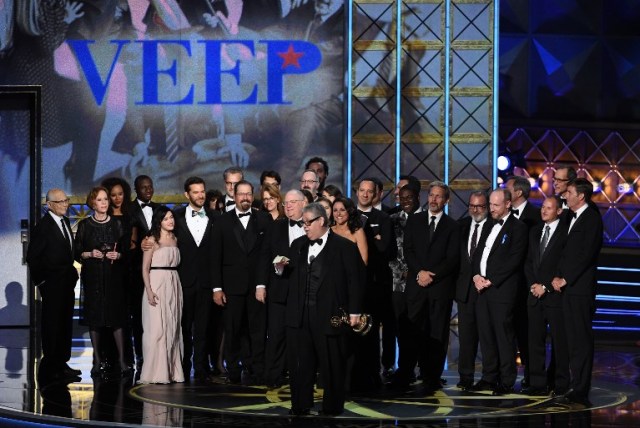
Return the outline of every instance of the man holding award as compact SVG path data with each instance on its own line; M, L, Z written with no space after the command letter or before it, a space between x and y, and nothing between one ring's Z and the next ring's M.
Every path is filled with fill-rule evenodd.
M289 278L289 289L286 308L287 346L292 404L290 414L297 416L308 415L314 403L313 398L315 375L319 366L324 391L321 414L327 416L340 415L344 409L347 362L347 334L351 334L351 327L358 327L361 322L362 299L365 269L357 248L354 243L331 232L325 210L319 203L311 203L303 209L302 221L306 236L298 238L293 242L289 253L290 260L284 262L283 274ZM334 322L340 318L348 320L348 324Z

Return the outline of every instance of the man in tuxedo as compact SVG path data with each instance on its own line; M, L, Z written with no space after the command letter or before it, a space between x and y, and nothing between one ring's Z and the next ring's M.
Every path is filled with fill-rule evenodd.
M290 368L291 415L307 415L313 406L314 385L318 365L322 379L323 397L321 414L328 416L339 415L344 411L348 326L333 326L330 319L346 314L350 326L356 325L362 310L362 303L364 268L360 255L354 243L331 232L326 212L320 203L312 203L304 208L302 217L306 236L298 238L291 246L291 260L285 268L285 273L290 279L286 313L288 360Z
M258 300L267 301L267 334L265 372L265 380L268 387L275 388L280 387L284 382L283 374L286 368L286 334L285 321L286 303L288 292L288 278L277 274L281 268L281 263L273 262L276 257L283 256L291 260L290 247L294 240L304 235L302 216L302 210L307 204L306 199L300 190L290 190L286 194L283 202L287 219L276 221L267 233L260 257L260 270L257 277L257 283L266 285L266 289L257 289Z
M363 338L357 338L360 343L355 346L355 365L352 373L353 389L367 390L380 386L380 347L379 324L383 324L382 347L382 362L386 375L391 375L395 361L395 334L394 330L395 322L392 301L392 277L388 262L395 258L396 249L392 226L389 215L373 207L373 202L378 189L373 178L365 178L359 183L357 191L357 208L363 222L363 228L367 239L368 251L367 277L366 281L364 303L364 311L373 315L374 327L371 333Z
M373 203L373 207L383 212L388 213L391 208L385 204L382 203L383 194L384 186L381 180L376 177L370 178L373 180L376 186L376 192L374 196Z
M516 335L517 348L520 356L521 362L524 367L524 376L522 382L522 387L526 389L529 385L529 360L528 337L528 323L527 312L528 288L524 272L524 268L522 268L516 301L516 305L514 313L514 324ZM511 213L515 217L527 225L529 234L533 227L542 223L542 221L539 208L528 201L528 198L531 190L531 186L527 178L520 176L512 176L507 178L505 186L511 193L512 197Z
M562 165L556 166L553 176L553 186L555 194L561 198L563 202L563 208L567 209L565 193L566 193L568 187L568 183L576 179L577 178L577 174L574 168L570 166Z
M457 387L468 391L474 385L475 364L479 342L478 329L478 322L476 312L476 305L478 294L473 284L472 263L475 252L483 247L491 228L491 222L488 218L488 201L487 194L481 191L477 191L470 194L468 208L469 216L460 220L461 236L459 253L460 257L459 272L456 284L455 298L458 310L458 324L459 346L458 370L460 378Z
M264 297L261 289L265 286L257 283L257 274L259 270L259 258L265 236L272 222L271 215L262 211L252 210L253 194L253 186L250 182L242 180L236 183L234 191L235 209L225 213L216 220L213 231L212 259L214 302L224 308L223 314L225 334L225 342L224 349L229 383L241 383L241 368L253 371L255 383L263 383L266 314L264 304ZM243 334L248 329L251 356L241 355Z
M243 172L240 168L236 167L228 167L223 173L223 177L225 185L225 212L233 211L236 207L235 202L234 191L236 184L244 179Z
M559 219L562 212L562 200L556 195L545 198L541 210L542 223L534 227L530 233L528 254L525 263L525 270L528 293L529 367L530 385L522 389L522 393L533 395L546 395L549 389L547 383L548 376L545 370L547 327L548 325L552 341L554 360L553 377L554 393L559 396L567 392L569 384L569 361L567 339L562 308L562 294L554 290L551 284L554 276L558 270L560 260L566 240L568 225Z
M132 242L131 259L130 270L131 268L131 277L130 286L128 294L128 303L131 326L131 333L133 337L133 346L135 354L136 366L140 370L143 361L142 344L142 336L143 330L141 317L142 303L141 305L144 288L144 283L142 277L142 240L148 236L150 230L153 211L158 207L157 203L151 201L154 194L154 188L152 179L146 175L140 175L135 178L134 182L134 186L136 193L136 199L131 203L129 212L131 216L132 228L136 230L136 241Z
M513 325L513 314L519 281L520 269L525 257L527 248L527 226L510 214L511 194L508 189L496 189L490 194L489 207L493 222L491 230L482 248L478 248L474 254L472 271L474 286L479 294L476 307L482 356L482 379L471 388L476 391L491 389L494 395L500 395L512 392L517 373L515 359L515 335Z
M406 224L403 249L408 268L406 289L408 306L408 315L418 336L412 342L415 346L419 360L424 392L429 395L442 388L441 377L444 367L448 345L450 319L455 288L455 283L459 260L459 224L443 212L451 194L449 188L444 182L432 181L429 187L428 210L409 217Z
M563 312L569 347L570 368L572 376L569 389L565 395L559 397L558 400L563 402L587 404L591 383L594 353L594 339L592 327L592 321L595 310L595 295L597 262L602 244L603 225L601 216L597 210L588 208L593 189L592 184L584 178L577 178L569 184L565 193L570 212L568 218L570 219L567 240L559 264L558 275L551 280L554 291L563 293Z
M73 241L69 219L65 216L69 205L69 199L62 189L52 189L47 192L46 199L48 211L32 230L27 253L27 261L32 281L38 287L42 299L41 326L42 333L41 340L43 357L40 364L39 379L44 381L79 376L82 372L70 368L67 363L71 357L73 312L75 300L74 289L79 275L74 266Z
M179 208L174 211L175 224L174 233L177 239L181 260L178 270L183 292L182 330L184 347L183 364L183 370L187 379L191 370L191 359L193 354L194 379L205 380L209 373L209 365L207 359L208 342L210 333L208 327L212 306L212 283L211 270L207 268L212 256L214 219L221 214L216 211L211 211L205 208L205 197L206 193L204 180L199 177L189 177L184 184L185 196L189 202L188 206Z

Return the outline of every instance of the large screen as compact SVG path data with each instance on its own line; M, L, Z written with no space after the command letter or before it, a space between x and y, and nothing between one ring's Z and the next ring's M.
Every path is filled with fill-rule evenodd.
M344 58L344 0L97 0L89 1L39 0L3 0L0 84L34 84L43 86L43 190L58 186L79 197L107 176L120 176L132 182L136 175L145 174L153 177L157 194L181 194L183 179L194 174L203 177L211 188L223 189L222 170L233 165L244 168L246 177L256 185L262 170L277 170L287 186L296 183L307 159L318 155L330 162L332 183L342 183ZM1 137L11 139L11 124L3 123Z

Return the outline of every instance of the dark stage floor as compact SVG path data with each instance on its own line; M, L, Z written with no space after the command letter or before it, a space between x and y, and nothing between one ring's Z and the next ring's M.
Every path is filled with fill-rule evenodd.
M454 386L458 381L456 369L457 343L455 326L452 326L452 338L445 378L448 384L434 395L424 396L418 386L402 391L383 390L351 396L343 415L335 418L325 418L315 415L291 419L287 414L290 406L288 387L272 390L261 387L224 385L224 378L215 378L212 382L163 385L135 385L133 379L92 380L89 375L91 364L91 347L75 347L70 365L84 372L81 380L69 384L62 382L40 385L34 379L38 363L29 358L29 329L0 329L0 362L4 360L0 376L0 426L26 426L45 423L50 425L69 426L85 425L90 426L119 424L187 427L202 426L261 426L376 427L396 426L463 427L515 427L566 426L623 427L640 426L640 349L632 339L597 343L591 406L570 406L554 404L548 396L531 397L517 393L495 398L489 393L464 393Z

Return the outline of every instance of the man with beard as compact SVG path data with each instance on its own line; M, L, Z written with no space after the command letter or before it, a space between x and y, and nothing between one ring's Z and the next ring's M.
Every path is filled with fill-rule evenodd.
M417 336L413 342L413 352L418 356L425 394L429 395L442 388L441 376L444 368L448 343L450 319L455 288L456 275L459 262L459 225L444 212L444 207L449 202L450 192L448 185L435 180L429 187L428 210L409 217L405 228L404 255L408 266L407 287L408 315Z
M317 174L312 170L305 170L302 175L300 181L300 189L309 191L313 197L315 202L318 197L319 180Z
M191 370L191 357L193 353L194 378L198 380L204 380L208 377L209 367L207 359L207 354L209 335L208 327L212 306L212 283L211 270L207 268L212 256L214 218L220 214L205 208L205 197L206 193L204 180L199 177L189 177L184 184L185 196L189 202L188 206L179 208L174 211L175 225L174 233L177 239L181 257L181 262L179 266L179 274L183 292L182 328L184 348L183 363L183 370L187 380Z
M307 162L305 166L306 170L311 170L315 172L318 178L319 182L319 186L317 190L318 193L321 194L324 188L326 183L326 179L329 174L329 167L327 161L320 157L311 157Z
M513 314L519 279L520 268L525 257L527 246L527 226L510 214L511 200L510 190L501 188L493 191L489 199L490 212L493 220L492 227L483 247L477 249L474 254L472 271L474 285L479 295L476 306L480 342L482 354L482 379L470 389L475 391L492 390L494 395L500 395L512 393L517 373L515 359L515 334L513 324Z
M291 190L286 193L283 204L285 208L286 220L278 220L272 226L266 236L261 255L260 270L258 274L257 283L266 285L266 289L257 290L258 300L267 302L267 326L268 330L266 348L265 378L267 386L274 388L281 386L284 382L286 346L285 311L288 292L288 278L281 275L284 262L280 261L275 261L276 257L285 257L291 260L290 247L294 240L304 235L302 216L302 210L307 204L305 197L299 190Z
M253 186L250 182L242 180L235 184L234 193L235 209L222 214L214 224L213 237L213 259L212 264L213 274L214 302L223 308L225 342L224 349L228 375L228 382L236 384L241 382L241 368L253 372L253 382L259 384L263 382L266 313L261 289L264 285L256 286L259 269L259 258L265 236L272 223L272 217L265 212L250 209L253 199ZM244 330L248 330L251 356L242 356L242 337Z
M459 345L458 372L461 379L456 386L464 390L469 390L474 384L475 363L478 347L478 323L476 313L476 305L478 294L473 285L472 276L472 260L477 249L482 248L491 228L490 222L487 218L488 214L488 199L485 192L477 191L470 194L468 208L469 216L464 218L459 221L461 229L460 254L460 264L455 296L458 307L458 323Z

